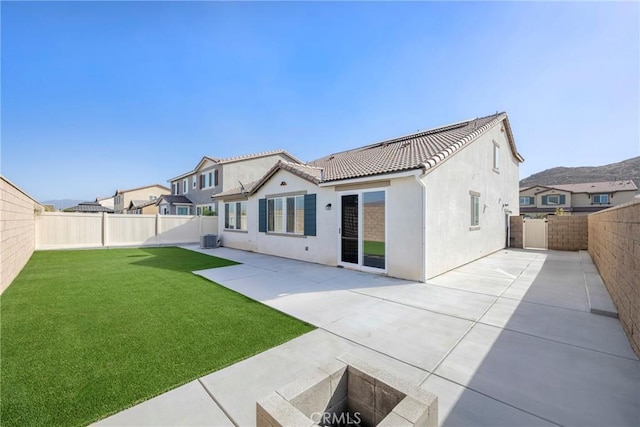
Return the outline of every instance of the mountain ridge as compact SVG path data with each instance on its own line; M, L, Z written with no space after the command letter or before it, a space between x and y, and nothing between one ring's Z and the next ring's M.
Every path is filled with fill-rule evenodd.
M563 167L563 166L547 169L520 180L520 187L536 185L572 184L592 182L617 181L631 179L640 189L640 156L618 162L600 166Z

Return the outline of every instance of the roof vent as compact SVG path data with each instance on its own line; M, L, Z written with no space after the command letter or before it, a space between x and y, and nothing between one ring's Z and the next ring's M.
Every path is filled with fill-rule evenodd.
M410 142L406 142L404 143L400 146L401 150L403 148L405 148L411 145L411 143Z

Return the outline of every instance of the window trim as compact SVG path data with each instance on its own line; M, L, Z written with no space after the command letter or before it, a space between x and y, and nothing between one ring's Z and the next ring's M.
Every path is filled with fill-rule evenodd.
M607 205L611 203L610 201L611 199L610 194L606 193L598 193L592 195L592 204L597 205ZM602 202L601 199L606 196L606 202ZM596 197L598 197L598 201L596 203Z
M492 166L492 170L497 173L499 174L500 172L500 145L494 141L493 142L493 151Z
M304 218L305 212L305 194L298 192L294 193L266 197L266 220L267 224L265 233L271 235L296 236L305 236ZM271 217L270 213L273 208L275 211L276 200L281 200L281 210L282 210L280 222L281 230L276 229L276 216ZM289 199L293 199L293 217L291 218L289 211ZM302 225L301 229L296 229L299 222L298 215L301 210L302 214ZM288 231L291 219L293 231Z
M470 199L470 221L469 230L471 231L480 230L481 227L480 222L480 198L481 194L473 191L469 191Z
M534 196L522 195L524 196L519 196L520 198L519 203L520 201L520 206L531 206L535 205L535 196ZM527 203L522 203L522 199L527 197L528 201Z
M549 194L551 195L547 195L547 205L550 206L559 206L561 205L560 200L560 194ZM557 201L556 202L552 202L551 199L552 198L557 199Z
M242 200L238 201L226 202L224 204L224 231L241 231L248 232L248 201ZM230 222L231 217L230 214L232 204L233 206L234 215L233 219L234 225L232 228ZM243 225L243 221L242 208L244 204L244 228Z
M189 186L188 177L187 179L183 179L183 194L188 194Z

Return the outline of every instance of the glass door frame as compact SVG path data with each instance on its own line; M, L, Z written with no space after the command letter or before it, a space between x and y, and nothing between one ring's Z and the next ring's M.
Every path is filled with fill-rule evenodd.
M374 187L348 191L337 191L338 201L338 220L339 236L337 246L337 265L347 268L373 273L384 274L388 273L388 236L389 232L388 227L388 194L387 187ZM373 267L365 266L363 248L364 244L364 217L363 213L364 205L364 199L363 194L370 192L384 192L385 244L385 265L384 269ZM342 196L347 196L350 195L358 195L358 263L342 262Z

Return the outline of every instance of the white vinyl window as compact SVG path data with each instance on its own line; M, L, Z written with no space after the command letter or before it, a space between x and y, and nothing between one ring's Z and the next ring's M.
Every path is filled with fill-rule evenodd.
M188 179L184 179L183 182L183 194L187 194L188 192Z
M277 233L304 234L304 195L292 196L267 199L267 232Z
M493 170L497 172L499 171L499 161L500 149L499 145L494 142L493 147Z
M188 207L184 207L180 206L181 207L177 207L177 215L189 215L189 209Z
M535 197L533 196L520 196L520 205L523 206L527 206L534 205L535 203Z
M225 203L225 229L234 230L247 230L247 204L246 200L241 202L237 202Z
M474 228L479 228L480 224L479 218L480 218L479 194L473 193L470 196L470 226Z
M560 196L558 195L549 195L547 198L547 204L550 205L559 205L560 203Z

